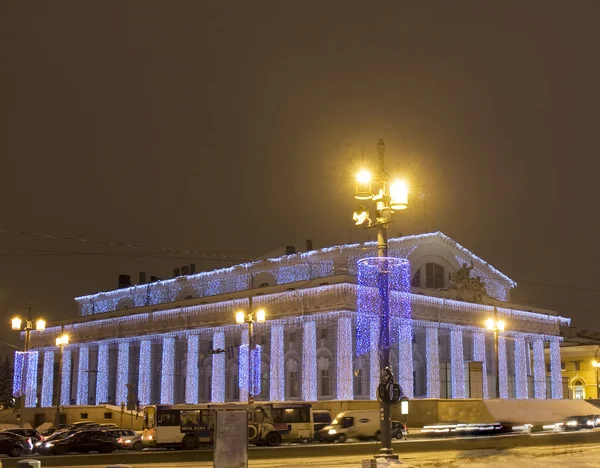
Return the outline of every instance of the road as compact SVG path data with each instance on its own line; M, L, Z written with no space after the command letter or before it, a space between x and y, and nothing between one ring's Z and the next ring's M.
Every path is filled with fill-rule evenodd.
M497 457L516 453L520 450L535 451L540 455L552 454L562 456L578 447L586 453L593 449L600 455L600 430L551 434L543 433L533 434L447 439L442 438L413 441L398 441L393 444L395 452L404 460L416 466L464 466L472 458L487 456ZM315 465L318 460L318 467L359 466L362 459L372 458L379 448L379 444L374 442L347 443L341 444L324 444L292 445L270 448L254 447L249 450L250 467L273 467L284 466L288 468L299 466ZM196 451L165 451L119 452L104 455L96 454L57 456L42 456L28 457L42 460L42 467L105 467L111 464L127 464L136 468L149 466L153 468L170 467L212 467L212 450L198 450ZM19 459L2 458L2 468L15 468ZM452 465L453 460L459 460L461 465ZM579 466L600 466L600 465L578 465Z

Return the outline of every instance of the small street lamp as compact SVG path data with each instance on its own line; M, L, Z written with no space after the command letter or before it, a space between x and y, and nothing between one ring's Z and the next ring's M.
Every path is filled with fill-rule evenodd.
M361 201L372 201L375 205L375 215L373 219L369 210L364 205L360 205L353 214L353 219L356 225L366 228L377 228L377 241L378 257L388 257L388 224L391 223L393 214L408 207L408 183L401 179L390 180L384 166L385 150L385 142L381 139L377 143L378 163L377 171L373 173L364 167L356 175L355 193L354 198ZM390 344L389 331L390 327L389 312L389 305L386 299L381 298L382 309L379 314L381 319L380 328L380 351L379 355L380 375L386 376L390 365ZM391 442L391 403L387 401L381 401L382 416L380 422L381 445L380 456L387 459L398 459L398 456L393 454ZM382 290L387 290L387 272L381 270ZM386 268L382 266L382 270Z
M505 332L505 322L496 318L488 318L485 323L487 329L494 332L494 346L496 362L496 396L499 400L500 396L500 379L499 360L498 337L498 332ZM494 307L494 317L498 316L497 315L497 311Z
M59 349L59 371L57 381L57 400L56 404L55 427L58 429L60 426L60 419L61 407L60 403L61 397L62 375L63 371L63 350L65 346L69 344L69 337L66 333L56 338L56 345Z
M34 322L32 318L32 307L31 302L28 305L28 317L24 320L17 316L11 320L11 329L17 331L25 331L25 339L23 351L25 353L29 352L30 344L30 335L31 331L41 331L45 330L46 322L44 319L40 318L35 321L35 328L34 326ZM25 355L23 361L23 368L21 374L22 377L21 388L22 393L19 397L19 402L18 407L20 414L20 426L23 427L24 421L23 412L25 408L25 392L24 394L26 376L24 375L25 361L27 359L27 355Z
M264 322L266 319L266 313L264 309L260 308L257 310L252 310L252 297L249 298L249 307L250 311L246 312L242 310L236 312L235 316L237 324L248 323L248 356L247 367L248 381L247 385L248 397L248 404L254 404L254 395L252 394L253 368L251 361L251 353L255 348L255 344L253 338L253 326L254 322Z

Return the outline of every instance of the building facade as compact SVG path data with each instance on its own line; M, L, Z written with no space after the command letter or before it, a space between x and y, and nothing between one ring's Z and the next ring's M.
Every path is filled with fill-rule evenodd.
M364 258L376 256L376 243L368 242L299 253L77 298L79 319L59 322L32 337L32 352L20 355L22 374L15 375L15 389L24 391L27 406L54 406L60 392L60 404L117 404L138 399L140 404L247 401L249 368L254 375L253 390L257 401L374 399L379 377L378 347L379 331L377 320L371 324L367 352L357 355L357 322L364 311L357 304L357 262ZM393 325L391 360L393 371L409 398L495 398L496 375L500 375L500 398L562 398L562 389L559 327L570 321L548 310L521 307L510 302L510 292L515 282L440 232L390 240L390 256L410 260L410 291L402 292L402 301L411 313ZM451 275L467 264L474 266L469 274L482 280L486 292L478 303L464 300L465 292L451 288ZM259 346L248 363L248 325L235 323L235 311L248 310L250 296L254 307L266 309L267 320L254 326L254 342ZM506 331L500 334L497 370L493 334L485 330L485 320L494 314L506 322ZM70 344L62 350L62 374L58 373L59 350L53 344L62 332L70 335Z

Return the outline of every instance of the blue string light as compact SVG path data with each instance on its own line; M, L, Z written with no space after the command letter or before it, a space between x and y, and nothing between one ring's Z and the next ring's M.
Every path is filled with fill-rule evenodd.
M212 354L212 380L211 399L213 403L220 403L225 401L225 354ZM213 338L213 349L225 349L225 332L222 330L215 330Z
M316 343L316 322L311 320L305 320L303 324L302 362L302 396L304 401L312 401L317 400L317 379Z
M353 370L352 353L352 318L342 315L337 320L337 360L336 364L337 370L337 380L336 399L341 400L353 400L353 377L352 368Z
M163 340L162 364L161 371L161 381L160 404L173 404L174 400L174 376L175 338L167 336Z
M140 355L138 372L139 376L138 387L138 398L140 402L140 405L148 405L151 401L151 384L152 370L151 366L152 362L151 356L152 350L152 342L148 339L142 339L140 343Z
M26 353L16 350L14 360L13 383L13 396L18 397L22 396L24 391L24 377L26 374Z
M129 358L130 344L127 340L118 344L117 367L116 394L115 402L119 405L123 403L127 403L127 396L128 392L127 385L129 382ZM163 375L165 375L164 368L163 369Z
M79 347L78 383L77 384L77 401L76 399L78 405L87 405L88 403L89 365L89 350L88 346L83 345Z
M377 388L380 381L379 342L380 334L379 323L379 319L372 317L370 327L370 335L369 339L370 347L369 351L370 373L370 381L369 392L371 400L377 400ZM357 323L358 321L358 315L357 317ZM357 341L357 347L358 345L358 339Z
M60 405L70 405L71 399L71 377L72 355L72 348L67 346L63 347L62 366L61 386Z
M54 350L46 350L44 352L43 373L42 378L41 401L41 407L52 407L53 405L54 360Z
M109 346L108 342L101 342L98 347L98 361L97 370L96 393L96 403L99 404L108 402L109 376Z
M189 335L187 343L187 357L186 380L186 403L191 404L198 404L198 379L199 339L199 335Z
M284 357L285 350L284 347L284 328L283 324L277 323L271 323L271 336L270 373L270 401L283 401L285 398L285 380Z

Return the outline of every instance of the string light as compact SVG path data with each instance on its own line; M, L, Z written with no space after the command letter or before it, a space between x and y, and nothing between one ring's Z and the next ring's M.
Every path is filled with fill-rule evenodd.
M37 403L37 384L38 362L39 355L38 351L29 351L25 354L27 355L26 378L25 397L25 407L35 407Z
M165 337L163 340L162 363L161 372L161 380L160 403L163 404L173 404L174 400L174 371L175 337Z
M213 403L221 403L225 401L225 357L224 353L212 354L212 380L211 397ZM220 329L219 330L215 330L213 338L213 349L225 349L225 334L224 330Z
M118 347L117 363L116 396L115 404L127 403L127 395L128 391L127 386L129 382L129 359L130 343L126 341L122 342L119 342ZM165 376L165 368L163 367L162 375Z
M525 349L525 342L523 337L518 336L514 338L514 350L515 372L516 394L516 399L527 399L528 397L527 365Z
M97 370L96 393L96 404L108 403L109 377L109 346L108 342L101 342L98 347L98 361Z
M198 367L199 349L199 335L189 335L187 342L187 357L186 380L186 403L191 404L198 404L198 383L199 371Z
M15 352L14 362L13 385L13 396L18 397L23 396L24 386L24 377L26 374L26 353L19 351Z
M238 354L238 377L239 399L242 403L248 400L248 349L249 335L248 328L243 328L241 336L241 343Z
M534 397L538 399L546 399L546 370L544 352L544 342L542 338L537 338L533 340L533 360L534 382Z
M498 338L498 366L499 382L500 398L508 399L508 370L507 359L506 340L503 333L499 333Z
M316 322L314 321L305 319L303 326L302 361L302 396L304 401L312 401L317 400L317 369L316 350L317 346L316 335Z
M428 326L425 328L426 340L426 374L427 382L426 386L427 398L440 398L440 384L439 361L439 347L438 328L434 326Z
M152 362L152 341L144 338L140 343L140 355L138 372L139 376L138 387L138 398L141 406L150 404L151 400L151 392Z
M485 334L482 330L481 332L473 332L473 358L475 362L481 362L482 366L482 395L483 399L489 399L488 387L487 368L486 345Z
M240 401L243 402L248 400L248 384L249 378L248 374L249 370L248 365L248 344L244 344L239 347L239 376L238 380L240 392ZM260 386L261 364L261 346L256 344L256 348L251 351L252 382L250 382L253 397L259 395L261 390ZM242 393L246 397L242 399Z
M337 352L336 356L337 360L336 364L337 370L337 381L336 398L339 400L353 400L353 391L352 370L353 366L352 359L352 318L342 315L337 320Z
M270 401L283 401L285 398L285 379L284 356L285 351L284 344L284 328L283 324L277 323L271 323L271 330L270 371Z
M465 398L465 387L464 364L463 334L461 329L453 328L450 331L450 348L451 370L451 378L452 398L457 399Z
M62 365L61 387L60 402L61 405L69 405L71 400L71 376L72 354L72 347L63 346Z
M53 405L54 360L54 350L46 350L44 352L43 373L42 378L41 401L41 407L52 407Z
M379 319L372 319L370 325L370 335L369 339L370 347L369 351L370 371L370 382L369 391L371 400L377 400L377 390L380 380L379 345L380 330L379 329ZM358 346L358 338L357 340L357 348ZM358 323L358 316L357 321Z
M89 366L89 350L87 346L83 345L79 347L78 383L77 384L77 405L88 405Z
M550 341L550 355L551 377L551 393L553 399L562 399L563 397L562 375L561 370L560 343L560 338L556 337L552 337Z

